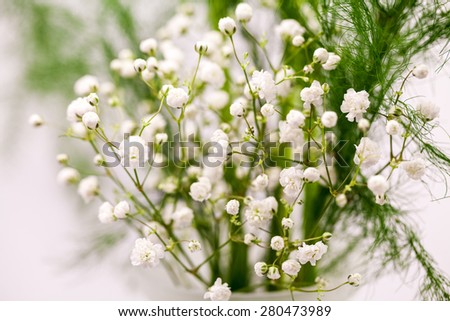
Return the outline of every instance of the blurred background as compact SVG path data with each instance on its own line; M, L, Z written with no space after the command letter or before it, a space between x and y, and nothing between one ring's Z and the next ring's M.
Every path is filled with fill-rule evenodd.
M82 204L71 188L63 188L56 183L56 174L60 168L55 158L58 153L70 151L71 146L67 140L58 137L64 130L64 124L58 124L65 116L66 105L74 98L72 83L87 72L105 75L108 67L108 55L114 55L121 49L138 45L139 40L155 34L155 29L174 13L177 1L134 1L129 10L120 6L132 1L104 0L93 3L86 1L1 1L0 20L0 142L2 150L0 157L0 300L145 300L154 298L171 299L174 290L162 269L146 270L132 267L129 263L129 251L134 241L128 238L112 251L101 255L91 253L89 247L98 228L96 205L88 206ZM422 231L424 244L444 272L450 275L450 257L448 253L450 218L448 199L432 202L427 190L423 187L423 195L414 218ZM412 266L410 275L401 276L387 272L385 276L376 280L364 282L350 299L357 300L412 300L417 296L417 277ZM440 122L443 128L450 129L450 110L448 103L450 80L448 69L435 73L426 81L414 80L407 87L407 96L430 96L441 108ZM28 126L28 116L33 113L43 114L49 126L36 129ZM448 134L438 129L435 140L448 142ZM445 191L433 190L438 199ZM431 71L439 67L431 61Z

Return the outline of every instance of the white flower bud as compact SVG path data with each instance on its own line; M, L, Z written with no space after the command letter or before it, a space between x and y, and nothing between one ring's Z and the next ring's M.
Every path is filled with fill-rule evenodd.
M296 128L301 127L304 125L305 120L305 116L299 111L295 110L291 110L287 115L286 119L287 123L290 127Z
M369 120L368 120L364 118L363 118L358 121L358 129L364 132L365 132L370 128L370 124Z
M281 268L284 273L291 276L296 276L300 270L301 268L301 266L299 262L295 260L291 259L290 259L283 262Z
M352 274L351 273L348 277L348 283L353 286L358 287L360 284L362 277L360 274L356 273Z
M244 242L246 245L250 245L250 244L257 239L255 235L251 233L248 233L244 235Z
M336 205L341 208L343 208L347 203L347 196L346 198L345 194L338 194L336 197Z
M104 159L102 155L100 154L96 154L93 159L93 163L97 166L102 166L104 162Z
M33 127L38 127L42 125L43 125L44 122L41 116L37 114L34 114L30 116L28 121L30 125L35 126Z
M292 40L292 45L296 47L299 47L304 44L305 40L303 36L299 35L296 35Z
M94 112L90 111L90 112L85 113L82 118L82 121L87 128L92 130L97 128L100 120L98 114Z
M281 222L283 228L286 229L291 229L294 225L294 221L290 218L283 218Z
M404 161L400 163L399 168L400 168L405 171L410 178L416 180L420 180L423 176L425 174L426 168L426 163L424 159L420 158L416 158L409 161Z
M139 58L135 60L134 61L133 66L134 64L134 69L139 73L143 72L146 68L147 66L147 62L143 59Z
M328 111L324 112L321 118L321 121L324 127L327 128L331 128L335 127L337 123L338 117L336 113L332 111Z
M330 51L329 56L325 64L322 65L323 69L328 71L336 69L341 59L340 56L337 55L331 52Z
M95 176L88 176L80 181L78 188L78 194L82 197L85 202L85 203L89 203L90 201L94 199L94 197L98 195L99 189L99 185L98 178Z
M126 201L120 201L114 208L114 216L120 219L126 218L126 215L130 213L130 206L128 202Z
M244 103L240 100L235 101L230 107L230 114L235 117L241 117L243 116L245 112L245 108Z
M85 138L87 134L86 126L83 123L79 122L75 122L77 123L72 123L70 129L71 133L74 137Z
M307 182L311 183L316 182L320 179L320 172L317 168L311 167L309 167L305 169L303 175L303 179Z
M403 132L403 128L401 124L398 121L394 120L389 120L386 124L385 128L388 135L394 136L395 135L401 135Z
M313 60L321 64L325 64L327 61L329 57L329 54L327 50L323 48L319 48L315 50L313 54Z
M226 35L231 36L236 32L236 25L235 21L231 18L230 17L220 18L218 25L220 31Z
M427 77L429 72L429 71L428 67L424 64L420 64L416 66L415 66L412 72L413 76L419 79L423 79Z
M56 157L58 163L63 165L67 165L67 164L69 160L69 156L66 154L58 154Z
M208 43L203 41L199 41L195 43L194 48L197 53L201 55L205 54L207 52L208 48Z
M57 183L69 185L67 184L73 184L78 182L80 178L80 174L79 173L76 169L68 167L67 167L60 170L57 176L57 181L59 182Z
M285 245L283 237L279 236L273 236L270 243L271 248L276 251L281 251L284 247Z
M149 72L154 72L158 71L158 61L155 57L151 57L147 59L146 66L146 70L151 71Z
M158 41L153 38L149 38L142 41L141 42L139 46L139 47L141 51L142 52L149 55L154 55L156 51L158 46Z
M114 207L108 202L104 202L99 208L98 213L98 218L100 222L105 224L114 222L116 219L113 212Z
M97 78L97 77L90 75L85 75L76 81L74 85L74 92L79 96L85 96L89 94L89 93L96 92L99 88L99 82Z
M281 276L277 267L272 266L268 268L267 277L268 278L272 280L276 280L280 278Z
M193 183L190 187L190 191L189 193L194 200L199 202L203 202L211 197L211 185L210 180L206 177L200 177L197 182Z
M268 186L269 180L268 176L265 174L260 174L255 178L253 182L254 186L258 188L258 189L262 189Z
M263 277L266 272L267 274L268 269L268 265L264 262L257 262L254 266L254 270L257 276L262 277Z
M199 241L197 240L191 240L188 245L188 248L190 252L194 253L202 250L202 247Z
M416 106L416 110L428 121L430 121L438 117L440 112L440 108L437 105L430 101L422 101Z
M86 98L86 100L89 104L93 106L97 106L99 102L99 98L97 94L95 93L90 93Z
M189 98L189 97L186 91L182 88L171 88L168 92L166 100L167 104L171 107L176 108L180 108L184 106L187 102Z
M369 178L367 184L368 187L373 193L376 197L376 201L378 205L383 205L385 201L385 196L384 196L386 192L389 188L389 184L388 182L383 176L379 175L374 175Z
M240 203L236 200L234 199L229 201L228 201L226 205L226 212L231 215L237 215L239 212Z
M253 15L253 11L251 6L249 4L245 3L239 3L236 8L235 10L235 14L237 19L242 22L249 22L251 19Z
M157 133L155 136L155 141L157 144L161 144L167 142L168 140L168 135L165 133Z
M274 106L272 104L266 103L261 108L261 114L265 117L267 118L272 116L275 112Z

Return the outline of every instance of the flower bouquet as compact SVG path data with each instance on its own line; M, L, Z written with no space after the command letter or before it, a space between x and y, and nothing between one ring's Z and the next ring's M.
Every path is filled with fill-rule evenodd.
M382 268L405 269L414 260L424 272L420 289L424 298L449 299L449 281L439 270L423 247L411 223L399 187L406 184L427 183L442 173L442 186L449 170L450 158L432 139L433 130L438 126L439 107L428 100L413 102L404 93L409 83L426 79L430 72L426 65L412 61L448 36L450 31L448 8L439 3L427 4L416 1L322 1L267 1L253 5L231 2L210 2L210 19L217 23L212 31L208 29L200 5L185 5L151 38L144 39L135 49L123 49L111 63L111 80L101 81L88 74L77 81L74 88L78 97L67 108L68 129L64 135L91 146L92 154L82 153L96 165L92 175L84 175L65 153L57 156L63 166L57 179L64 184L78 184L78 192L85 202L99 201L98 220L105 224L120 224L136 236L136 240L128 255L132 265L151 269L162 264L174 281L204 287L204 299L227 300L236 292L287 291L294 300L297 292L312 292L321 295L347 285L358 286L362 277L354 270L364 260L356 261L352 253L364 253L371 263ZM43 123L36 114L30 121L36 126ZM331 286L323 279L328 275L334 277ZM228 11L231 16L214 18Z

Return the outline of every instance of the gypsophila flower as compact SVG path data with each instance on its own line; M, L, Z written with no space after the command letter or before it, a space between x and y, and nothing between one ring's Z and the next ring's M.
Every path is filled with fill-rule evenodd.
M313 60L321 64L325 64L327 61L329 57L329 54L327 50L323 48L319 48L315 50L313 54Z
M370 128L370 124L369 120L368 120L364 118L363 118L358 121L358 129L364 132L365 132Z
M185 207L182 208L177 210L173 213L171 217L173 221L174 228L179 229L183 229L191 226L192 222L194 218L194 214L192 209Z
M239 3L236 8L235 10L235 14L237 19L242 22L249 22L251 19L253 15L253 11L251 6L249 4L245 3Z
M260 174L254 179L253 184L257 189L263 189L268 186L269 180L268 176L265 174Z
M152 38L148 38L140 42L139 48L141 51L142 52L149 55L154 55L157 49L158 45L158 43L156 39Z
M227 283L222 283L222 279L221 278L217 278L213 286L212 285L204 295L204 299L209 299L212 301L228 301L230 298L232 293Z
M279 124L279 142L282 143L288 143L292 144L294 148L298 148L302 146L303 140L303 133L302 129L290 126L286 121L280 121Z
M204 41L197 41L194 46L194 50L198 53L202 55L206 53L208 49L208 43Z
M304 44L305 40L303 36L299 35L297 35L293 37L292 41L292 45L296 47L299 47Z
M119 202L114 208L114 214L117 218L121 219L126 218L126 215L130 213L130 206L128 202L124 200L124 201Z
M303 173L303 179L307 182L311 183L316 182L320 179L320 172L317 168L311 167L309 167L305 169Z
M274 106L272 104L266 103L261 108L261 114L265 117L267 118L273 115L275 112Z
M273 216L274 212L276 212L278 205L276 199L272 197L267 198L262 200L253 200L249 203L245 213L246 220L247 220L249 225L255 227L261 227L266 226Z
M290 218L283 218L281 222L282 227L287 230L287 229L291 229L294 225L294 221Z
M97 106L99 102L99 95L98 97L97 93L91 93L85 98L87 102L93 106Z
M338 117L336 113L332 111L328 111L324 112L321 118L321 121L324 127L327 128L331 128L335 127L337 123Z
M248 245L252 244L255 240L257 240L256 236L252 233L246 233L244 236L244 244Z
M199 241L195 240L191 240L188 245L188 248L190 252L194 253L202 250L202 247Z
M78 182L80 178L80 174L79 173L76 169L68 167L67 167L60 170L57 176L57 179L58 183L63 184L73 184Z
M129 167L134 168L143 167L149 158L149 149L147 144L143 138L139 136L130 136L120 143L119 148L119 155L121 158L121 162L124 167Z
M273 250L277 251L281 251L284 247L285 245L283 237L279 236L275 236L271 238L270 246Z
M359 165L363 168L368 168L378 163L381 158L381 152L378 144L367 137L362 137L360 143L356 148L356 153L354 159L355 164Z
M99 82L97 78L97 77L90 75L85 75L76 81L74 85L74 92L79 96L85 96L91 93L96 92L99 88Z
M346 198L345 194L338 194L336 197L335 202L336 200L336 205L341 208L343 208L347 203L347 196Z
M98 178L95 176L88 176L80 181L78 188L78 193L86 203L88 203L94 199L98 194L99 190L99 185Z
M290 276L297 276L301 268L301 266L298 261L291 259L290 259L283 262L281 268L284 273Z
M40 115L36 114L32 114L29 118L28 120L29 124L35 127L39 127L39 126L43 125L44 121L42 117Z
M211 196L211 184L210 180L206 177L199 177L197 182L191 184L189 193L194 200L197 201L202 202L210 198Z
M149 57L146 62L146 70L150 72L157 72L159 69L159 65L158 60L154 57Z
M58 163L63 165L67 165L67 164L69 160L69 156L66 154L58 154L56 157L56 159Z
M349 121L353 122L355 120L359 122L362 118L364 113L366 112L369 107L370 103L369 98L369 94L365 90L357 92L352 88L347 90L347 92L344 96L344 99L341 105L340 109L343 113L347 113L346 117Z
M271 279L272 280L276 280L280 278L281 276L277 267L273 266L270 266L267 273L267 278Z
M147 62L143 59L139 58L139 59L134 60L133 66L134 64L134 69L139 73L143 72L146 68L147 66Z
M300 191L303 181L303 172L300 168L296 167L292 167L284 169L280 172L280 184L283 188L284 193L289 196L297 196Z
M381 175L374 175L369 178L367 184L368 187L373 193L376 197L376 200L377 204L382 205L385 203L385 193L389 188L389 184L387 180Z
M229 201L228 201L226 205L226 212L231 215L237 215L239 212L240 203L236 200L234 199Z
M311 107L312 104L316 107L321 107L323 103L323 99L322 97L324 93L324 91L320 83L316 80L314 80L310 87L306 87L301 90L300 95L301 100L304 102L304 106L305 110L309 110Z
M230 114L235 117L242 117L245 113L245 105L243 101L244 100L236 100L230 107Z
M100 154L96 154L93 159L93 163L97 166L102 166L105 161L102 155Z
M355 287L358 287L360 284L362 277L360 274L356 273L352 274L351 273L348 277L348 280L347 280L349 284Z
M307 263L308 261L313 266L315 266L317 261L321 259L323 255L327 252L328 247L329 246L325 245L321 240L313 245L308 245L304 243L299 247L298 248L296 255L297 260L303 265Z
M99 207L98 214L98 218L100 222L105 224L113 222L117 219L116 218L113 211L114 211L114 207L109 202L105 202Z
M403 132L403 128L401 124L398 121L394 120L391 120L387 121L385 128L388 135L394 136L395 135L401 135Z
M87 128L92 130L97 128L100 120L98 114L95 112L92 111L85 113L82 118L82 121Z
M337 54L330 52L327 60L325 64L322 65L322 68L325 70L329 71L333 70L337 68L337 66L341 60L340 56L337 55Z
M160 244L154 244L149 240L145 238L140 238L135 241L135 245L130 256L131 264L135 266L151 267L155 267L160 264L160 260L164 258L165 254L163 246Z
M276 87L275 82L272 75L267 71L262 70L260 71L254 71L252 75L250 82L251 88L254 93L258 94L259 98L264 99L269 102L275 99L276 95Z
M425 160L419 157L413 159L408 161L404 161L400 163L399 168L400 168L405 171L408 176L412 179L416 180L420 180L423 176L425 174L426 168L426 164Z
M90 104L86 99L82 98L77 98L77 99L71 102L67 108L67 120L70 122L76 122L80 121L84 114L88 112L93 112L95 111L95 107Z
M226 18L221 18L218 23L219 29L220 31L226 35L231 36L236 32L236 25L235 21L232 18L228 17L224 17Z
M286 117L286 121L288 125L295 128L299 127L303 127L305 120L305 116L300 111L294 110L290 110Z
M430 101L422 101L416 106L416 110L425 118L425 120L429 121L433 120L439 116L440 110L439 106Z
M187 102L189 98L189 97L186 91L182 88L170 88L167 95L166 101L169 106L175 108L180 108L184 106Z
M286 40L289 40L294 38L294 37L299 35L302 36L305 31L305 30L296 20L292 19L286 19L281 21L279 25L275 28L276 32L280 35L280 37Z
M427 77L429 72L428 68L429 67L424 64L420 64L416 66L415 66L413 70L412 71L413 76L419 79L423 79Z
M264 262L257 262L254 266L254 270L256 275L259 277L263 277L266 272L267 274L268 269L268 265Z

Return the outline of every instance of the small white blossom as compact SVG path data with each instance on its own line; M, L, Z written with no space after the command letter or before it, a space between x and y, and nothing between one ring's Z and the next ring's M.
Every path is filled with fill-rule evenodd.
M325 64L327 61L329 57L329 54L327 50L323 48L319 48L315 50L313 54L313 60L321 64Z
M69 160L69 156L66 154L58 154L56 157L57 162L60 164L65 165L67 164Z
M78 194L82 197L85 202L85 203L89 203L92 200L98 195L99 189L99 185L98 178L95 176L88 176L80 181L78 188Z
M323 69L328 71L336 69L341 59L340 56L339 56L334 53L330 52L327 60L325 64L322 65Z
M347 196L346 198L345 194L338 194L336 197L336 203L338 207L343 208L347 203Z
M195 240L191 240L188 245L188 248L190 252L194 253L202 250L202 247L199 241Z
M267 277L268 278L272 280L276 280L280 278L281 276L277 267L272 266L268 268Z
M180 108L184 106L187 102L189 98L189 97L186 91L182 88L170 88L168 92L166 100L167 104L171 107L176 108Z
M305 31L305 30L296 20L292 19L286 19L281 21L280 25L276 26L275 30L280 36L282 38L286 40L290 40L299 35L302 36Z
M209 299L212 301L228 301L230 298L232 293L227 283L222 283L222 279L221 278L217 278L213 286L212 285L204 295L204 299Z
M231 18L230 17L220 18L218 25L220 31L226 35L231 36L236 32L236 25L235 21Z
M109 202L105 202L99 207L98 214L98 218L100 222L105 224L113 222L117 219L116 218L114 215L114 211L113 213L114 208Z
M192 209L185 207L182 208L177 210L173 213L172 214L172 218L175 230L176 229L183 229L191 226L194 218L194 214Z
M325 245L321 240L313 245L308 245L304 243L303 244L303 245L299 247L297 252L296 255L299 262L303 265L307 263L308 261L313 266L315 266L317 261L321 259L323 255L327 252L328 247L329 246Z
M161 259L163 259L165 255L163 246L160 244L154 244L149 240L145 238L140 238L135 241L135 245L130 256L131 264L135 266L151 267L155 267L159 264Z
M274 106L272 104L266 103L261 108L261 114L265 117L267 118L273 115L275 112Z
M89 103L86 99L82 98L77 98L71 102L67 108L67 120L70 122L76 122L80 121L84 114L88 112L93 112L95 111L95 107L90 104Z
M284 247L285 245L283 237L279 236L275 236L271 238L271 240L270 245L273 250L277 251L281 251Z
M415 66L412 72L413 76L419 79L423 79L427 77L429 72L428 66L427 66L424 64L420 64L416 66Z
M139 59L134 60L133 64L136 71L136 72L140 73L147 69L147 62L143 59L139 58Z
M230 114L235 117L242 117L245 113L245 105L243 101L241 100L236 100L230 107Z
M264 99L269 102L275 99L276 95L276 87L275 82L272 75L267 71L260 70L262 71L254 71L251 78L250 83L253 92L258 94L259 98Z
M82 118L82 121L87 128L93 130L97 128L99 124L100 120L98 114L95 112L91 111L86 113L85 113Z
M191 184L189 193L194 200L197 201L202 202L210 198L211 196L211 184L210 180L206 177L199 177L198 182Z
M322 97L324 93L324 91L320 83L316 80L314 80L310 87L306 87L301 90L300 95L301 100L304 102L304 108L308 111L311 107L312 104L316 107L321 107L323 103L323 99Z
M346 117L349 121L353 122L355 119L359 122L362 118L364 113L366 112L369 107L370 103L369 98L369 94L365 90L357 92L352 88L348 89L340 108L343 113L347 113Z
M316 182L320 179L320 172L317 168L311 167L309 167L305 169L303 173L303 179L307 182L311 183Z
M226 212L231 215L237 215L239 212L240 203L237 200L233 199L229 201L228 201L226 205Z
M122 141L119 147L119 155L121 158L121 162L124 167L129 167L134 168L143 167L149 158L149 149L147 144L143 138L139 136L135 135L133 136L129 136L127 140Z
M297 196L301 189L303 181L303 171L297 167L292 167L284 169L280 172L280 184L283 188L284 193L290 196Z
M363 168L368 168L378 163L381 158L381 152L378 144L367 137L362 137L360 143L356 148L356 153L354 159L355 164L359 165Z
M299 35L297 35L293 37L292 41L292 45L296 47L299 47L304 44L305 40L303 36Z
M289 126L296 128L304 126L305 118L305 116L300 111L294 110L290 110L286 117L286 121Z
M91 93L85 98L87 102L93 106L97 106L99 102L99 95L98 97L97 93Z
M283 262L281 268L284 273L291 276L297 276L301 268L301 266L298 261L291 259L290 259Z
M437 105L430 101L422 101L416 106L416 110L428 121L430 121L438 117L440 112L440 108Z
M294 148L299 148L302 146L303 140L303 133L302 129L293 127L289 125L286 121L280 121L279 124L279 142L282 143L288 143L292 144Z
M401 135L403 132L403 128L401 124L398 121L394 120L391 120L387 121L385 128L388 135L394 136L395 135Z
M124 201L119 202L114 208L114 214L117 218L121 219L126 218L126 215L130 213L130 206L128 202L124 200Z
M43 125L44 121L42 117L40 115L36 114L32 114L29 118L28 120L29 124L35 127L39 127L39 126Z
M283 218L281 222L283 228L286 229L291 229L294 225L294 221L290 218Z
M365 118L361 118L358 122L358 129L364 132L365 132L370 128L370 124L369 120L368 120Z
M332 111L328 111L324 112L321 118L321 121L324 127L327 128L331 128L335 127L337 123L338 117L336 113Z
M266 272L267 274L268 269L268 265L264 262L257 262L254 266L254 270L256 275L259 277L263 277Z
M149 57L146 62L146 70L152 72L157 72L159 69L159 65L158 60L154 57Z
M255 235L251 233L246 233L244 236L244 244L249 245L255 241L257 239Z
M242 22L249 22L251 19L253 15L253 11L251 6L249 4L245 3L239 3L236 8L235 10L235 14L237 19Z
M400 168L405 171L410 178L416 180L420 180L423 176L425 174L426 168L426 164L425 160L419 157L413 159L409 161L404 161L400 163L399 168Z
M272 219L273 215L276 211L278 206L276 199L272 197L267 198L262 200L253 200L249 203L245 213L246 220L247 220L249 225L255 227L261 227L266 226L271 219Z
M254 186L258 189L263 189L268 186L269 180L268 176L265 174L260 174L255 178L253 182L253 186Z
M385 194L388 189L389 189L389 184L387 180L381 175L374 175L369 178L367 184L368 188L372 191L376 198L376 203L382 206L385 202Z
M57 176L57 182L61 184L73 184L78 182L80 178L80 174L79 173L76 169L68 167L67 167L60 170Z
M158 43L156 39L152 38L148 38L140 42L139 48L141 51L142 52L149 55L154 55L157 49L158 45Z
M70 129L72 136L81 138L85 138L87 134L87 130L85 125L81 122L75 122L71 124Z
M350 274L348 277L348 283L353 286L356 287L358 287L360 284L362 277L359 273L353 273L355 274Z
M96 92L99 88L99 82L97 78L97 77L90 75L85 75L76 81L74 85L74 92L79 96L85 96L91 93Z
M208 50L208 43L204 41L197 41L194 46L194 50L198 53L202 55L206 53Z
M100 154L96 154L93 159L93 163L97 166L102 166L105 160L104 159L102 155Z

